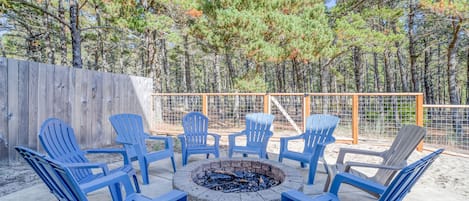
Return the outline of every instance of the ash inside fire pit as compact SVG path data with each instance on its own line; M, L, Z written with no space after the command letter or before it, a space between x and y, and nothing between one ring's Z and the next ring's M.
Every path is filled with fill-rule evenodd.
M265 175L253 172L247 171L233 171L235 172L220 170L209 170L204 173L206 174L194 178L194 182L197 184L213 190L220 191L225 193L240 192L254 192L270 188L271 187L276 186L282 182L275 179Z

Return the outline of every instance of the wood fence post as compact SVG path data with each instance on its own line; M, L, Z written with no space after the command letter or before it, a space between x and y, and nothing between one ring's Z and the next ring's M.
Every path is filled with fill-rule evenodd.
M416 96L416 124L423 127L424 125L424 119L423 121L424 115L423 107L424 99L423 94L420 94ZM423 151L423 140L418 144L417 149L419 151Z
M311 101L311 96L309 94L305 94L303 98L303 117L302 122L303 120L303 132L306 132L306 121L308 117L311 113L310 109Z
M202 113L206 116L208 116L208 105L207 96L208 95L204 94L202 96Z
M353 95L352 98L352 144L358 144L359 123L359 96L357 95Z
M270 102L270 93L269 95L268 93L264 95L263 100L263 109L264 113L269 114L271 113Z

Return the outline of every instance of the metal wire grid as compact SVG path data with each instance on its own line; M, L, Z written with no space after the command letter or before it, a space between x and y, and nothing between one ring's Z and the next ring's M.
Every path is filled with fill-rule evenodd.
M281 135L285 136L294 135L298 135L294 128L283 114L281 110L282 108L296 124L300 130L303 130L303 122L302 118L303 114L303 95L297 95L299 96L293 95L284 96L278 95L272 95L272 97L276 99L280 104L281 108L276 105L271 101L271 114L275 116L274 125L275 132Z
M262 95L218 95L214 96L207 96L208 108L208 113L207 115L209 119L209 128L211 128L229 132L236 130L242 130L245 126L245 118L246 114L251 113L259 113L263 112L264 108L263 109L264 101Z
M441 107L429 106L424 108L424 125L427 130L427 134L425 138L425 143L430 144L436 147L444 147L448 150L456 151L460 153L464 153L469 154L469 107L454 107L450 108L446 107Z
M359 137L371 137L375 139L393 138L397 135L398 129L407 124L416 124L416 96L359 96Z
M334 137L347 138L351 138L352 134L351 130L352 120L352 96L345 95L341 96L337 95L338 96L320 96L312 95L311 98L311 103L310 108L311 114L329 114L337 116L340 118L339 124L334 132Z
M154 100L155 110L154 125L152 129L156 129L158 131L182 131L182 117L186 114L193 111L202 111L202 96L193 96L185 95L183 96L153 96ZM159 110L161 112L161 116L157 115Z

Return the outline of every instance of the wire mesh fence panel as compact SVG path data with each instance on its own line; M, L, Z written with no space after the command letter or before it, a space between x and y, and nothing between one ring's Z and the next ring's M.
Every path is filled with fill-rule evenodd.
M351 138L352 134L351 127L352 123L352 96L348 95L337 95L333 96L325 95L312 95L311 97L310 114L327 114L334 115L340 118L339 124L336 128L333 135L340 138Z
M263 109L264 101L262 95L212 95L207 97L208 110L209 128L217 129L219 133L220 132L225 133L229 133L233 132L240 131L245 128L245 118L246 114L253 113L259 113L263 112L264 108Z
M412 124L423 121L424 126L427 130L427 135L424 143L437 147L444 147L448 150L452 150L469 154L469 106L441 105L418 105L419 94L355 94L351 93L341 94L320 94L316 93L308 94L283 94L279 93L270 95L241 93L235 94L223 93L219 94L158 94L152 96L153 100L152 130L161 133L173 134L182 132L181 120L184 115L192 111L204 112L209 118L209 131L224 134L228 134L240 131L245 128L245 116L250 113L260 113L270 110L271 114L275 115L274 126L274 137L290 136L298 134L297 130L302 131L306 117L311 114L329 114L338 116L341 120L333 135L339 139L351 139L353 133L357 134L359 139L382 141L391 141L403 125ZM423 115L417 113L424 106ZM308 108L304 108L304 104L309 104ZM270 98L270 103L264 102Z
M439 106L425 105L424 108L425 115L424 116L424 125L427 130L427 134L425 138L425 143L437 147L443 147L449 150L466 153L469 154L469 106L451 106L453 107Z
M301 131L303 131L303 99L304 95L272 95L272 99L271 110L271 114L275 116L274 125L275 136L290 136L299 135L295 128L295 126Z
M360 96L359 99L359 129L360 137L367 137L379 140L389 138L394 138L401 127L408 124L416 124L416 100L415 96Z
M154 122L151 129L163 133L167 133L182 132L182 117L188 113L194 111L202 112L202 96L198 95L166 95L164 96L153 96L154 102L154 116L153 114Z

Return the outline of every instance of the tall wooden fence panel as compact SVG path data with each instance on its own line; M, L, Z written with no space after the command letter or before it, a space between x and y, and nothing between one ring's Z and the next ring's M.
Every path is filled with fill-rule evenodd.
M135 113L143 116L146 128L148 128L150 118L150 98L153 84L151 79L147 78L94 71L11 59L0 58L0 161L14 161L18 158L13 146L22 145L37 150L41 150L37 136L38 132L43 121L51 117L59 118L70 124L74 129L78 141L83 148L101 147L113 144L115 135L111 125L108 120L109 116L119 113Z

